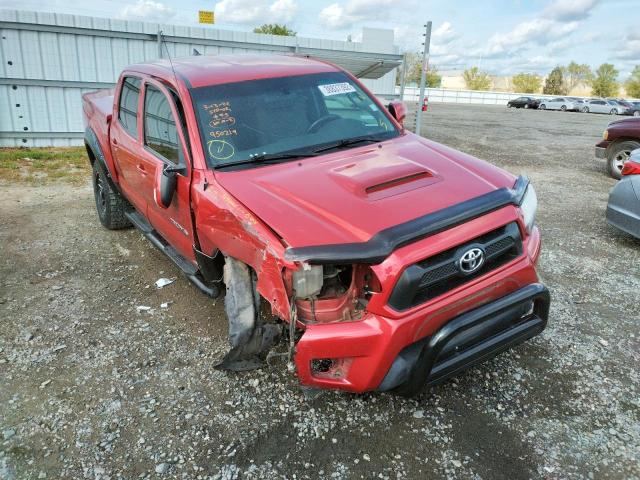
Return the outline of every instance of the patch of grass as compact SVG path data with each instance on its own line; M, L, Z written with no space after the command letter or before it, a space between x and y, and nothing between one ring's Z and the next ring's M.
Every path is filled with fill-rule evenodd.
M80 184L86 182L90 177L90 164L84 147L50 147L46 148L0 148L0 180L37 184L50 181L62 181L74 184Z

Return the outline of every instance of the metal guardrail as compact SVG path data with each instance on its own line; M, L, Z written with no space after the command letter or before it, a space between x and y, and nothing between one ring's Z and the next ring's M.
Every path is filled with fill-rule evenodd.
M537 98L557 98L553 95L519 93L486 91L478 91L458 89L430 88L426 88L426 92L429 102L440 103L463 103L493 105L506 105L509 100L524 96L529 96ZM419 93L419 89L415 87L405 87L404 97L403 101L417 101ZM396 92L399 93L399 88L396 88Z

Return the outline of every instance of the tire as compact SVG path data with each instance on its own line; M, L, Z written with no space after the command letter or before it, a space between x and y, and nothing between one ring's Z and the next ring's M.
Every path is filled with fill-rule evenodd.
M612 110L608 113L611 115L613 115L617 114L617 110L615 109L610 109Z
M631 151L640 148L640 142L632 141L625 141L618 143L611 146L607 156L607 169L610 176L616 179L621 179L621 171L624 164L629 158Z
M525 104L524 107L525 109L529 109L529 107L530 109L529 104Z
M104 168L100 162L96 160L93 165L93 170L92 180L94 191L94 197L99 220L104 227L111 230L116 230L125 228L131 225L125 213L130 207L129 203L112 187Z
M563 112L567 110L567 109L566 105L562 105L561 107L561 111L563 111Z
M637 110L633 112L633 116L636 117L640 117L640 110Z
M583 106L582 112L585 113L589 113L589 108L585 106L584 108Z
M508 108L512 108L512 104L509 104L508 102L507 106Z
M541 104L539 107L540 110L546 110L546 106L545 104Z

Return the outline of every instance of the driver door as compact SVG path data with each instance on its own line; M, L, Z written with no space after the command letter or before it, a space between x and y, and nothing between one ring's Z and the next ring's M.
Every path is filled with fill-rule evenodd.
M183 257L194 260L193 245L193 236L190 207L190 189L191 165L185 141L182 118L176 108L174 94L154 79L146 79L144 85L143 118L143 147L141 155L150 167L149 175L153 178L152 188L142 193L145 197L147 205L147 218L151 224ZM171 204L165 209L160 202L160 187L163 169L167 167L173 167L181 170L177 175L176 189Z

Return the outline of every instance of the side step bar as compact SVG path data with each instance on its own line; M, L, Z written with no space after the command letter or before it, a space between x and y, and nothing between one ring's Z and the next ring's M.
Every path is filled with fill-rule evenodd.
M164 239L141 214L136 211L125 212L126 216L135 227L156 247L173 261L184 274L201 292L214 299L220 295L220 290L219 286L215 284L209 285L205 282L198 268L191 262L184 257L171 246Z

